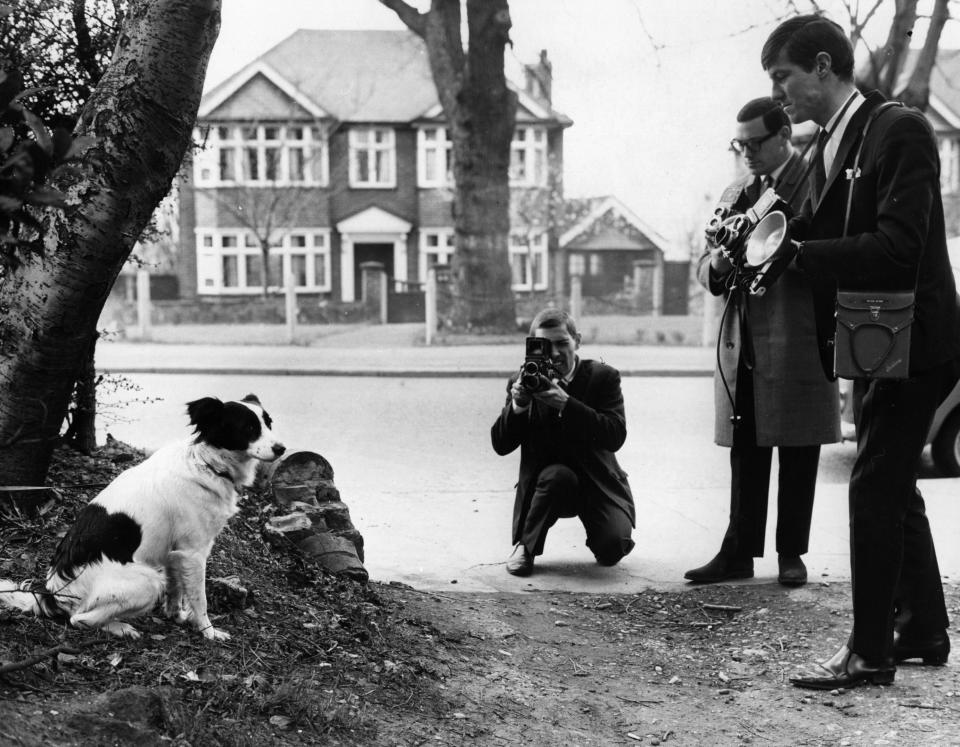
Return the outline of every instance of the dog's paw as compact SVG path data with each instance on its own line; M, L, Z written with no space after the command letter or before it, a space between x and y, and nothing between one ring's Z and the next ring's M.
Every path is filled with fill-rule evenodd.
M128 623L117 621L113 621L103 625L101 629L118 637L127 638L135 640L141 638L141 634L138 630Z
M215 628L212 625L205 628L201 631L205 638L216 641L227 641L231 639L231 635L228 633L219 629Z

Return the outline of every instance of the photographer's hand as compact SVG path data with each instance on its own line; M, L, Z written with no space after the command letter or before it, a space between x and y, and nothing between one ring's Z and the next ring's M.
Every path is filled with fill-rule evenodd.
M729 272L733 269L733 265L728 258L721 247L715 247L710 250L710 267L717 277L721 277Z
M519 377L512 385L510 391L514 411L518 412L526 410L530 405L532 401L530 393L522 386Z
M532 396L547 406L562 412L566 405L570 395L553 380L547 380L547 385L543 388L533 393Z

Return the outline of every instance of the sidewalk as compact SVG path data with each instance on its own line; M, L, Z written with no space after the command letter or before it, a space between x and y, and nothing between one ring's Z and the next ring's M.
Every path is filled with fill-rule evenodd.
M422 324L400 324L392 325L334 325L297 328L302 344L273 343L284 338L286 331L282 325L183 325L152 328L150 342L105 340L97 344L96 368L108 373L193 373L367 376L448 376L505 377L518 368L523 359L523 335L518 333L515 343L424 346ZM711 348L688 346L627 345L608 343L585 343L582 348L583 356L603 360L619 369L623 376L711 376L715 354Z

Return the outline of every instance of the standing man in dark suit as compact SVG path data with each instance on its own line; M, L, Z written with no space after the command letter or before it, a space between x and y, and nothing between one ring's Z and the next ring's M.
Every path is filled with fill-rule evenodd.
M711 294L728 298L720 334L717 368L715 372L716 443L730 447L731 480L730 519L719 553L705 565L687 572L684 577L697 584L754 576L753 557L763 557L773 447L777 447L779 463L776 544L780 584L797 586L807 582L807 570L801 558L807 551L821 444L839 441L839 396L836 384L824 379L818 357L811 288L802 274L788 269L763 295L750 295L728 286L734 267L708 233L708 244L698 263L698 280ZM724 195L740 194L730 207L734 213L745 213L770 186L797 211L806 195L804 162L791 144L791 123L780 105L767 96L749 101L737 115L737 135L730 146L743 156L749 175L730 186Z
M520 468L513 515L512 538L515 549L505 567L512 575L527 576L533 571L534 558L543 553L547 532L559 518L579 517L586 531L586 544L601 565L612 566L633 549L632 530L635 525L635 509L627 478L614 455L627 438L624 405L618 370L599 362L580 359L577 353L581 338L573 318L565 311L548 308L533 318L529 335L549 341L552 362L558 376L551 380L543 376L535 390L524 386L519 374L508 381L506 404L491 430L492 445L498 455L506 455L521 447Z
M892 683L898 661L919 657L927 664L945 664L949 652L948 621L936 555L924 504L916 484L921 454L936 408L960 377L960 311L946 247L937 144L931 126L921 112L901 106L886 107L866 126L885 99L876 91L863 95L853 86L853 47L838 25L816 14L787 19L774 30L763 47L761 61L772 82L772 93L795 123L811 119L822 127L820 178L799 218L791 223L792 237L799 241L796 262L813 284L822 362L828 377L833 377L834 311L836 288L880 291L915 290L915 307L908 379L856 379L854 384L861 401L857 425L858 451L849 486L853 628L847 643L815 671L791 679L795 686L822 689ZM859 167L854 169L855 155L862 145Z

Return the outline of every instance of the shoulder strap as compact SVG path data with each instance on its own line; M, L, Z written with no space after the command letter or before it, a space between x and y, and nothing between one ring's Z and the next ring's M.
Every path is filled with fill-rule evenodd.
M858 174L860 161L862 152L870 126L879 116L884 111L893 107L904 107L903 103L899 101L889 101L881 104L872 111L864 126L856 153L849 181L849 185L842 237L846 237L848 231L852 198L855 182Z

